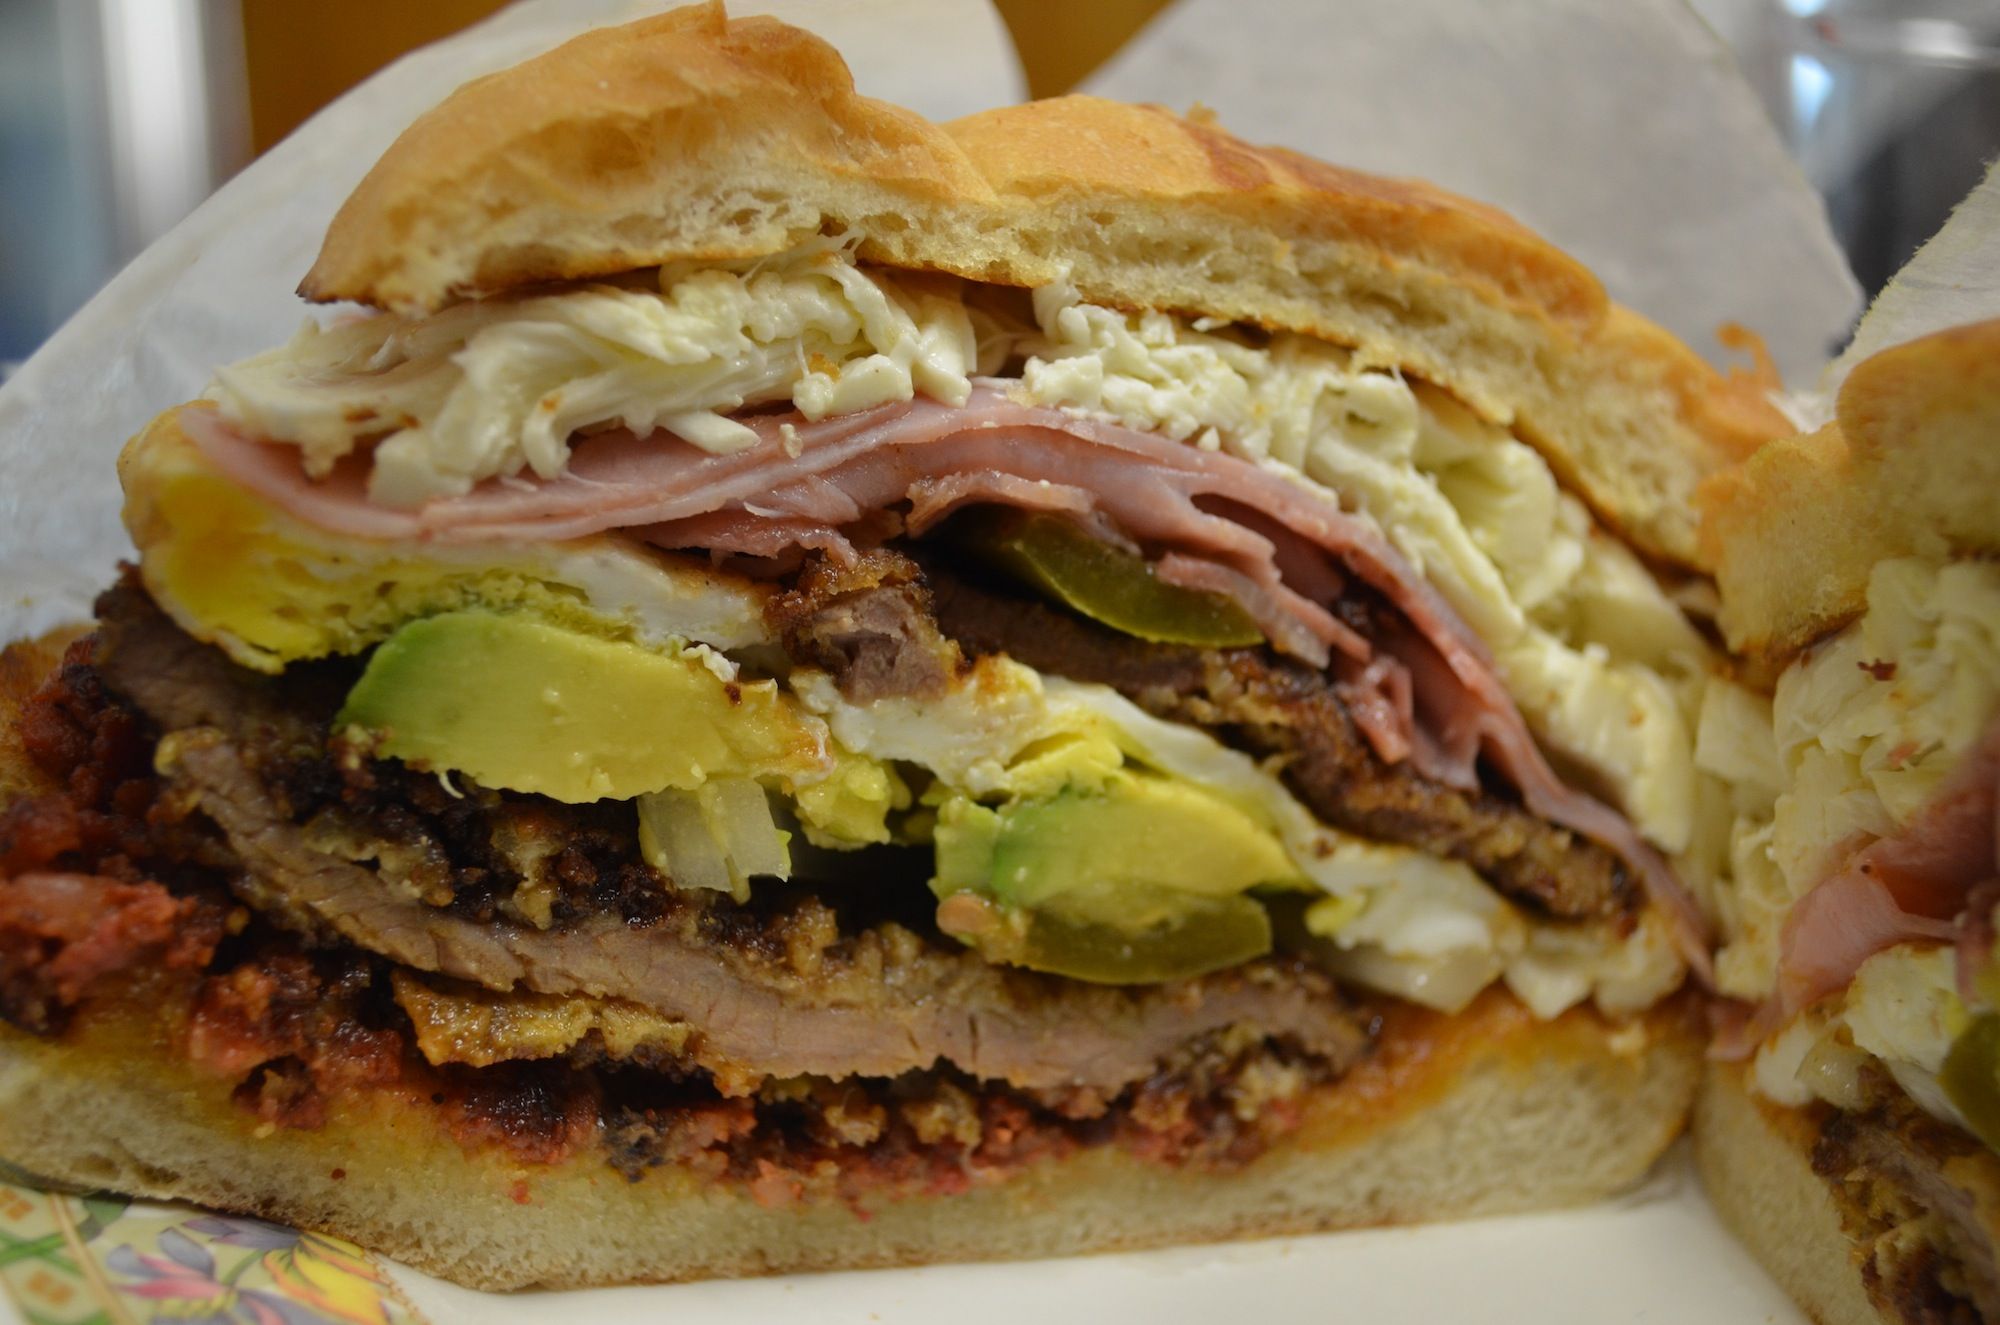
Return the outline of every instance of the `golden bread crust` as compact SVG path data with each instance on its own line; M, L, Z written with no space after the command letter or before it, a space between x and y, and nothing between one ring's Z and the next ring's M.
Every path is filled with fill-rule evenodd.
M1322 337L1438 384L1535 444L1606 520L1654 557L1689 565L1698 557L1689 497L1697 480L1785 429L1753 381L1721 378L1665 332L1613 304L1586 269L1503 214L1422 183L1376 178L1232 138L1206 118L1076 96L1007 107L941 126L856 94L840 57L820 40L764 18L729 20L712 4L585 35L532 61L465 86L413 125L384 156L338 214L302 293L419 314L458 298L542 281L597 276L672 261L774 253L824 230L856 236L864 259L1025 287L1067 279L1090 301L1220 317Z
M1777 662L1861 613L1871 570L1881 560L1909 555L1934 559L2000 553L2000 320L1947 329L1880 352L1854 368L1838 393L1835 422L1814 433L1770 443L1741 464L1710 477L1699 490L1705 549L1716 566L1723 604L1720 621L1731 648Z
M789 195L804 183L847 207L886 208L985 194L984 181L943 133L917 115L855 94L847 67L825 42L767 17L728 21L715 3L688 7L621 27L589 31L537 60L472 81L409 126L339 210L300 293L319 301L350 300L404 312L431 311L455 297L537 282L607 275L678 258L712 261L779 251L821 225L821 200Z
M993 109L944 126L1001 199L1042 206L1114 200L1164 211L1187 206L1270 229L1259 260L1281 262L1284 243L1295 237L1358 239L1462 280L1489 285L1498 296L1536 305L1555 318L1585 326L1603 316L1609 300L1589 270L1495 208L1458 197L1425 182L1381 177L1333 165L1284 149L1251 145L1228 134L1205 112L1184 117L1158 105L1136 105L1074 95ZM1020 284L1060 278L1066 255L1052 252L1040 272L1016 254L988 278Z

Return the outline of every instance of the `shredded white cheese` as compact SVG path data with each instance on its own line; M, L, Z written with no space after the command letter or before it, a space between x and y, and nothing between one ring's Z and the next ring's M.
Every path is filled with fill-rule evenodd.
M959 299L858 267L840 241L820 239L758 264L660 270L656 289L606 285L464 303L420 319L382 314L321 326L309 322L288 345L219 370L209 394L230 421L261 437L299 446L309 474L324 475L343 458L369 447L371 499L398 507L463 493L484 479L530 471L547 479L563 471L573 436L606 428L665 429L703 449L721 454L750 444L756 434L727 415L748 405L789 400L810 420L925 394L954 405L966 399L978 358L971 320Z
M1703 723L1704 748L1710 761L1745 773L1744 785L1765 788L1737 817L1733 836L1744 860L1722 909L1724 944L1717 963L1724 991L1755 1000L1775 985L1779 932L1793 902L1817 882L1830 851L1855 838L1892 836L1926 803L2000 708L2000 565L1975 560L1947 564L1900 558L1877 565L1870 582L1865 616L1783 673L1764 722L1754 706Z

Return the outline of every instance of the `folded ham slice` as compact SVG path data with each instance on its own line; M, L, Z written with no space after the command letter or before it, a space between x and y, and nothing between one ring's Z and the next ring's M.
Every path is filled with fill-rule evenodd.
M1970 914L1967 906L1975 890L2000 873L2000 714L1995 715L1978 741L1933 796L1897 834L1848 851L1794 904L1781 931L1777 990L1747 1018L1725 1028L1714 1044L1715 1057L1741 1060L1817 1000L1845 988L1868 957L1901 943L1915 941L1955 941L1984 928L1987 944L1960 943L1960 963L1984 961L1991 952L1991 919ZM1970 970L1960 970L1961 987L1969 984Z
M1276 646L1323 667L1337 649L1348 663L1367 665L1379 649L1407 673L1420 728L1404 741L1444 781L1471 786L1480 756L1513 785L1535 815L1603 845L1624 860L1665 915L1687 962L1706 979L1705 920L1666 865L1617 811L1563 783L1542 755L1478 638L1369 520L1342 509L1333 493L1290 472L1075 413L1011 401L1000 383L986 381L958 408L923 398L811 423L792 414L746 416L760 443L730 454L713 455L666 434L603 433L576 441L567 471L552 480L506 477L412 510L377 506L366 499L366 460L351 459L322 481L306 477L295 449L247 438L204 407L183 409L182 426L216 468L305 522L336 533L374 539L523 542L573 538L616 528L664 546L770 554L794 545L843 550L842 529L882 510L907 504L905 527L916 536L967 502L990 501L1099 518L1161 555L1171 580L1231 591ZM1366 641L1316 596L1352 580L1372 587L1401 619ZM1370 723L1381 729L1400 706L1384 705Z

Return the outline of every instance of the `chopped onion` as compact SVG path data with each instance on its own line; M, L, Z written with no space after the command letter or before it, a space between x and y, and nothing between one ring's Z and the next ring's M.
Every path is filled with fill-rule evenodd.
M1818 1097L1843 1110L1861 1110L1868 1106L1868 1094L1864 1083L1863 1070L1871 1060L1871 1055L1848 1042L1837 1032L1821 1036L1805 1054L1799 1067L1798 1078Z
M747 900L752 877L789 877L790 863L786 834L777 827L766 791L751 778L710 780L694 791L667 790L637 798L641 855L676 886L728 892L738 900Z

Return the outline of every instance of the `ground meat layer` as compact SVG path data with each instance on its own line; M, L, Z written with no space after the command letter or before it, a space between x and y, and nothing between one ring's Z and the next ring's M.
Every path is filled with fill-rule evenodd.
M199 967L209 959L223 934L229 912L226 893L211 874L216 855L210 835L187 829L164 799L150 765L152 734L142 719L108 692L93 664L96 641L88 637L70 648L57 672L21 711L17 734L26 759L61 791L17 801L0 810L0 1018L42 1034L60 1030L73 1009L99 980L141 962L168 967Z

